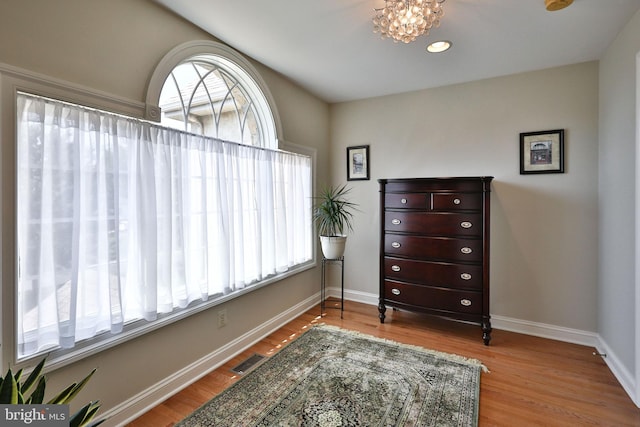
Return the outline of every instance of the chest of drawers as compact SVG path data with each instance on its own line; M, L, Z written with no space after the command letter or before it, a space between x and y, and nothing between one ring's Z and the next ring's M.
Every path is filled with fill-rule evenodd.
M489 306L489 240L490 184L494 177L463 177L449 178L380 179L380 273L379 318L383 324L387 306L430 314L452 319L481 324L483 342L488 345L491 338L491 328Z

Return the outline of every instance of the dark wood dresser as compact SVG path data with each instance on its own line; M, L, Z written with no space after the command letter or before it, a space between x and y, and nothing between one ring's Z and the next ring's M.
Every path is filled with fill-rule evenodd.
M490 184L493 177L380 179L380 207L381 217L379 318L382 324L384 319L387 306L481 324L484 344L488 345L491 338L491 330L489 303L489 272Z

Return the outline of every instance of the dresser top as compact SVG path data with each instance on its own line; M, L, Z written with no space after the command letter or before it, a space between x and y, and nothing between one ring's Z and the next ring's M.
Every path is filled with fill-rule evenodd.
M493 178L490 176L483 176L481 177L467 177L445 178L415 178L393 179L378 179L380 186L380 190L388 193L399 192L483 192L490 192L490 184Z
M436 181L447 180L466 181L464 180L489 182L495 177L491 176L469 176L465 177L429 177L407 178L378 179L378 183L395 182L405 182Z

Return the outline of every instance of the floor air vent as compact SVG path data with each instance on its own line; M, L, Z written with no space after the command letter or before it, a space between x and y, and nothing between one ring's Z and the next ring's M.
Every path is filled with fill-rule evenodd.
M266 357L258 354L254 354L231 370L238 374L242 375L247 372L253 367L260 362Z

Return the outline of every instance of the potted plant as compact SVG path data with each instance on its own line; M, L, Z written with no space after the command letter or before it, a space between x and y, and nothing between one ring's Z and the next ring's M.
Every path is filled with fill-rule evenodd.
M323 254L326 259L338 259L343 257L346 240L345 231L353 231L353 213L357 205L347 200L346 196L350 190L344 185L339 187L327 187L322 190L319 196L315 197L317 201L313 211L313 218L316 224L321 243Z
M34 369L27 378L23 381L23 371L20 370L14 374L10 367L4 377L0 377L0 404L7 405L28 405L45 404L44 398L46 385L46 378L42 373L46 358L43 358L40 362ZM69 422L69 427L96 427L104 422L104 419L97 421L92 421L100 407L99 401L93 401L88 403L70 417ZM54 397L45 403L49 405L68 404L76 396L94 374L97 369L93 369L85 378L78 383L73 383L59 393Z

